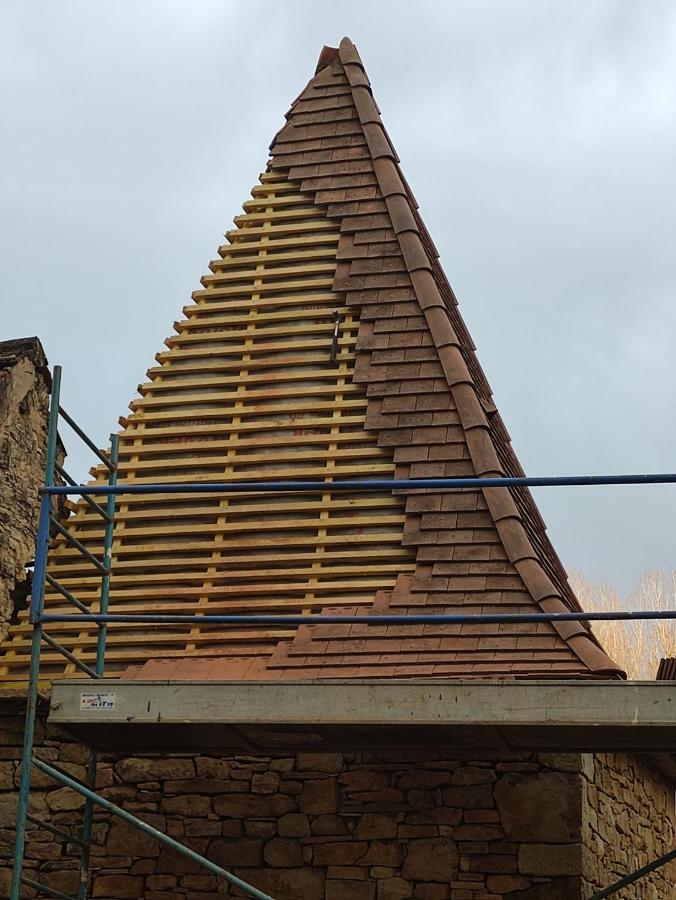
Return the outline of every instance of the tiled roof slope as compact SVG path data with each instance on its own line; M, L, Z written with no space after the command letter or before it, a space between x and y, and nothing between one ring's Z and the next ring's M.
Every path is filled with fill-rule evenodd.
M137 482L522 474L470 339L386 133L354 44L344 39L339 49L324 48L316 75L295 102L272 146L269 166L190 304L121 425L121 478ZM112 554L111 611L177 613L445 613L561 611L579 608L529 492L493 488L367 495L141 495L120 498ZM113 676L160 678L525 677L622 677L585 624L360 626L345 624L297 628L192 626L153 629L141 624L109 629L106 671ZM57 535L50 553L50 573L80 600L96 609L99 581L75 550ZM31 630L24 613L13 627L0 659L0 681L26 681ZM62 622L50 629L69 651L91 664L97 641L96 627ZM82 501L68 522L77 537L92 553L101 553L102 520ZM44 678L79 674L72 665L45 647ZM45 598L50 611L73 611L50 587ZM337 314L339 334L331 340Z
M316 74L294 103L272 145L271 171L283 170L340 222L341 234L334 290L346 292L347 304L361 308L354 380L368 385L367 428L377 429L381 446L393 447L397 477L522 474L451 290L381 120L363 64L353 43L346 37L338 49L324 48ZM408 494L404 543L416 549L417 563L414 575L400 575L393 591L379 592L372 613L565 611L580 609L529 491L494 489ZM293 642L280 644L265 668L265 677L530 676L623 676L584 624L559 623L510 626L394 626L322 625L300 628ZM367 612L356 607L345 612Z
M353 381L359 309L345 306L345 294L333 291L340 226L281 172L263 174L202 283L156 360L122 424L120 436L120 477L129 483L281 479L392 478L395 467L392 448L378 446L378 433L366 429L366 386ZM405 498L380 492L349 495L327 493L317 495L205 494L150 494L119 497L115 514L109 610L118 613L306 613L348 605L371 605L378 590L393 588L398 575L415 570L415 550L402 545ZM171 661L186 660L196 677L207 663L265 659L294 632L277 626L224 628L207 622L150 629L142 622L108 629L105 673L113 676L153 659L164 672ZM49 552L49 574L90 609L97 611L101 579L80 552L57 533ZM25 608L0 649L0 684L26 683L32 634ZM94 623L50 623L49 633L85 664L94 662L98 632ZM67 526L92 554L102 554L103 521L86 503L78 502ZM74 665L49 646L42 653L41 676L47 684L52 678L79 674ZM73 613L73 608L56 588L48 585L44 595L47 612ZM103 482L108 472L99 466L97 480ZM341 329L333 341L336 315Z

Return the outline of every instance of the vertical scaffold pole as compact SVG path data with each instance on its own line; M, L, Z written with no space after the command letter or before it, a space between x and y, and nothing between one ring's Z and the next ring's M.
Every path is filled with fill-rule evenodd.
M9 900L20 900L20 892L23 869L31 776L32 757L37 707L42 630L40 619L43 603L47 558L50 535L50 521L52 497L43 493L40 504L39 521L30 605L30 621L33 626L29 676L27 691L25 728L22 754L21 775L16 822L13 875ZM50 488L54 483L58 431L59 399L61 383L61 367L55 365L53 373L47 439L44 485Z
M101 579L99 602L99 612L105 615L108 611L112 557L116 495L110 492L106 499L106 521L103 545L103 562L106 570ZM84 805L80 867L80 874L78 888L78 900L87 900L90 877L90 864L94 803L92 799L87 797ZM97 675L102 676L104 671L107 629L105 622L100 622L98 632L95 668ZM109 486L115 486L117 482L117 471L119 451L119 436L110 434L110 464L108 482ZM86 784L92 790L96 787L97 753L91 748L89 755Z

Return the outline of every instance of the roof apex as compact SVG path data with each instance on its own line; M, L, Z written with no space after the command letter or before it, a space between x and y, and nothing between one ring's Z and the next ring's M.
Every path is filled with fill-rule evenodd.
M324 45L320 53L315 70L315 74L319 73L324 68L330 65L335 60L339 59L339 52L338 48Z
M355 44L349 37L345 36L340 41L339 47L333 47L325 45L320 53L315 71L315 75L335 61L339 61L343 64L352 62L364 67Z

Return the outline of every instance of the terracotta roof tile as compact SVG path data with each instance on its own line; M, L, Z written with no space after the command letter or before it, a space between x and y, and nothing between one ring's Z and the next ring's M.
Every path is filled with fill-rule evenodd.
M368 396L382 398L382 403L367 415L367 424L379 429L379 445L396 447L397 474L408 472L413 476L453 474L502 474L505 460L517 466L504 446L506 432L498 419L489 424L487 410L495 416L488 385L473 355L474 347L457 312L457 304L438 266L436 250L420 222L415 202L397 166L397 157L384 130L356 49L346 38L337 53L352 88L354 103L373 162L378 185L387 205L388 216L356 218L351 207L343 209L342 231L357 230L352 240L338 251L340 259L354 259L348 277L341 277L336 285L348 292L348 301L367 305L368 334L357 346L369 359L355 366L355 379L369 380ZM503 488L480 492L407 495L407 521L401 542L418 547L418 573L412 579L400 577L394 590L376 600L373 610L447 609L459 601L483 608L540 607L554 599L564 609L571 600L569 589L559 590L546 573L560 566L544 535L538 515ZM396 675L446 672L456 674L539 674L557 671L612 673L618 671L597 646L584 626L558 630L550 624L544 630L524 624L505 632L487 625L462 626L463 635L475 630L479 638L459 637L456 627L441 626L442 637L416 638L410 626L397 630L402 643L398 650L388 648L371 631L363 634L361 649L382 650L388 666L396 663L395 652L410 659L395 668ZM380 296L372 306L369 291L384 268L382 262L385 252L401 259L389 271L407 270L413 283L421 331L412 332L407 322L393 331L394 317L405 315L400 298ZM368 241L390 242L371 257L360 257L357 246ZM397 348L419 348L424 344L433 352L401 357L388 352ZM467 664L462 667L442 659L429 662L440 651ZM554 646L564 655L563 667L552 660ZM567 644L571 635L586 641L587 646ZM390 332L386 350L375 336ZM383 229L392 229L397 244L382 235ZM484 566L484 571L469 573L469 565ZM411 653L416 651L419 665L411 666ZM399 415L396 429L390 423L395 412ZM429 412L438 413L439 420L429 419ZM415 308L405 312L415 319Z
M670 657L661 659L656 676L656 680L676 681L676 658Z
M286 113L286 123L272 140L268 176L294 186L313 207L323 209L324 227L332 226L339 235L331 292L352 317L346 332L357 341L347 383L360 391L366 407L362 433L372 436L373 453L385 453L397 477L522 474L457 305L383 124L358 52L346 38L338 48L323 48L315 75ZM255 652L256 642L234 642L227 652L208 650L203 657L160 659L134 666L129 677L256 679L260 678L541 677L618 677L621 673L583 623L450 624L402 625L307 625L277 641L272 655ZM399 573L391 589L374 589L373 603L325 608L335 614L565 611L579 608L529 491L491 488L481 490L397 491L403 521L399 539L415 571Z

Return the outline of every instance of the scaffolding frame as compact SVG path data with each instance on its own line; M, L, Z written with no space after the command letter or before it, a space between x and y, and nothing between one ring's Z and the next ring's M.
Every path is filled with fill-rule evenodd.
M22 885L60 900L88 900L91 863L91 846L94 806L98 806L163 843L257 900L275 899L96 793L97 753L90 747L85 783L34 755L35 725L39 695L39 675L42 643L48 644L91 679L100 680L104 675L107 626L115 623L194 624L295 626L322 623L382 625L387 624L469 624L622 620L676 619L676 611L573 612L559 613L404 615L220 615L112 614L108 612L116 499L118 495L165 493L347 493L503 487L577 486L676 483L676 473L626 475L483 477L396 479L353 479L338 481L284 481L118 484L118 435L110 434L110 451L102 452L60 404L62 368L54 366L47 437L45 473L42 485L29 617L33 629L32 636L16 828L13 876L9 900L20 900ZM24 874L26 833L29 822L80 848L80 859L77 898L65 894ZM32 767L85 798L81 834L73 834L41 820L29 812ZM56 532L77 549L101 577L98 599L99 613L94 613L46 571L51 535ZM105 521L102 559L94 555L52 514L53 497L78 495ZM60 420L67 423L109 472L106 485L79 485L57 460L58 426ZM42 626L51 622L88 622L98 626L95 663L92 669L52 637ZM676 858L673 850L594 895L590 900L602 900ZM45 585L48 584L80 612L72 614L50 614L43 611ZM106 498L104 507L92 499L98 496Z

